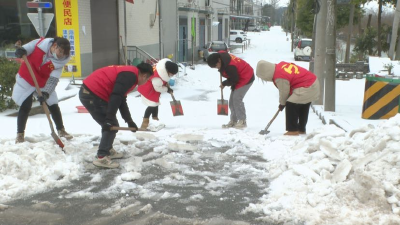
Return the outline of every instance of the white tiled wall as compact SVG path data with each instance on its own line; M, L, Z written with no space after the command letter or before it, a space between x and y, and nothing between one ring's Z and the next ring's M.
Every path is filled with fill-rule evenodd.
M127 33L127 46L140 46L158 44L159 42L159 22L158 9L156 10L156 1L141 0L137 0L132 4L126 1L126 11ZM124 30L125 32L124 21L124 0L119 0L120 19L120 32L123 40L125 46L125 37ZM150 14L156 15L154 26L150 27Z
M80 44L80 48L81 54L87 53L91 53L92 51L92 43L91 22L90 2L91 1L87 0L85 0L87 1L78 1L78 9L79 23L80 31L79 29ZM84 28L85 32L83 30Z

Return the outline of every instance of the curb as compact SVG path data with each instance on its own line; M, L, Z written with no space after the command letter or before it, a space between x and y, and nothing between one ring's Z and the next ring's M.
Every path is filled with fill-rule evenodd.
M345 121L341 121L340 119L336 118L329 118L322 114L324 113L320 111L313 105L311 105L311 107L313 111L321 120L324 125L328 124L332 124L336 126L346 132L349 132L349 129L346 129L344 125L345 123Z

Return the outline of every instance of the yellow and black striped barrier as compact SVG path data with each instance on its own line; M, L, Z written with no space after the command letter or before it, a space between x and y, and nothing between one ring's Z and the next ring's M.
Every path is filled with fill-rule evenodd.
M366 78L364 98L362 118L367 119L387 119L392 117L399 113L400 87L400 79L390 79L382 77L367 76Z

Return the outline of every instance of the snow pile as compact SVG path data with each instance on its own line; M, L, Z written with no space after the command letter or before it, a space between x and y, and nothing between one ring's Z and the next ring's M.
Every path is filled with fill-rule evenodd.
M258 219L265 221L284 222L307 222L307 224L400 224L400 186L399 182L400 176L399 172L400 130L400 114L375 127L369 125L353 131L347 134L332 125L324 126L308 135L305 140L299 139L295 147L285 149L279 158L265 156L269 161L267 167L271 183L266 195L261 198L259 203L249 205L243 213L251 212L262 213L266 216ZM265 152L271 146L266 145Z
M98 148L92 145L97 142L99 136L93 135L75 135L71 141L61 138L65 146L65 154L49 135L45 134L41 134L28 137L24 143L14 144L14 139L4 139L0 140L0 167L0 202L2 203L25 197L37 193L48 191L54 188L69 185L73 181L81 178L84 174L88 172L88 166L92 166L92 161ZM126 173L122 174L122 179L129 180L140 178L140 174L135 172L140 171L140 160L132 160L135 165L128 163L125 166ZM128 147L116 139L114 146L122 152L126 152ZM94 175L92 182L101 182L101 177Z
M0 158L4 159L0 161L0 202L3 202L26 196L33 193L43 192L52 188L64 186L72 180L77 179L82 175L84 169L80 163L82 158L65 154L54 142L47 134L47 137L41 136L37 136L35 139L37 143L26 142L19 144L14 144L14 140L9 140L0 144ZM88 147L84 143L80 143L81 147ZM72 149L70 146L66 150Z

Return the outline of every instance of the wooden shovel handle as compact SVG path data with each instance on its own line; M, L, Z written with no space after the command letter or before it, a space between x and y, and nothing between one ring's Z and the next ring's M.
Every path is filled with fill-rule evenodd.
M24 56L22 57L34 82L35 86L37 92L39 97L42 97L42 93L40 88L39 87L38 83L31 66L28 60L26 55L22 55ZM54 133L54 131L53 125L50 119L50 113L48 108L46 104L44 103L43 102L42 106L45 113L49 121L51 129Z
M278 109L274 116L271 120L267 125L265 129L263 130L267 131L270 126L275 119L278 115L280 111L279 109Z
M170 93L174 102L176 103L176 99L174 97L173 93Z
M173 93L174 92L170 93L174 102L176 103L176 99L174 97ZM170 87L169 83L168 82L166 85L169 89Z
M50 116L50 112L45 102L43 102L42 105L42 107L45 113L49 123L51 130L53 138L58 145L62 148L64 147L64 145L61 141L59 137L55 134L55 132ZM28 60L26 55L24 55L22 56L24 63L25 63L32 78L34 82L35 86L37 92L39 97L42 97L42 93L39 87L37 80L30 64Z
M137 129L136 128L126 127L118 127L114 126L109 130L126 130L133 131L137 131Z
M220 84L221 88L220 86L221 92L221 100L224 100L223 95L222 81L222 74L220 74L220 82L221 86Z

